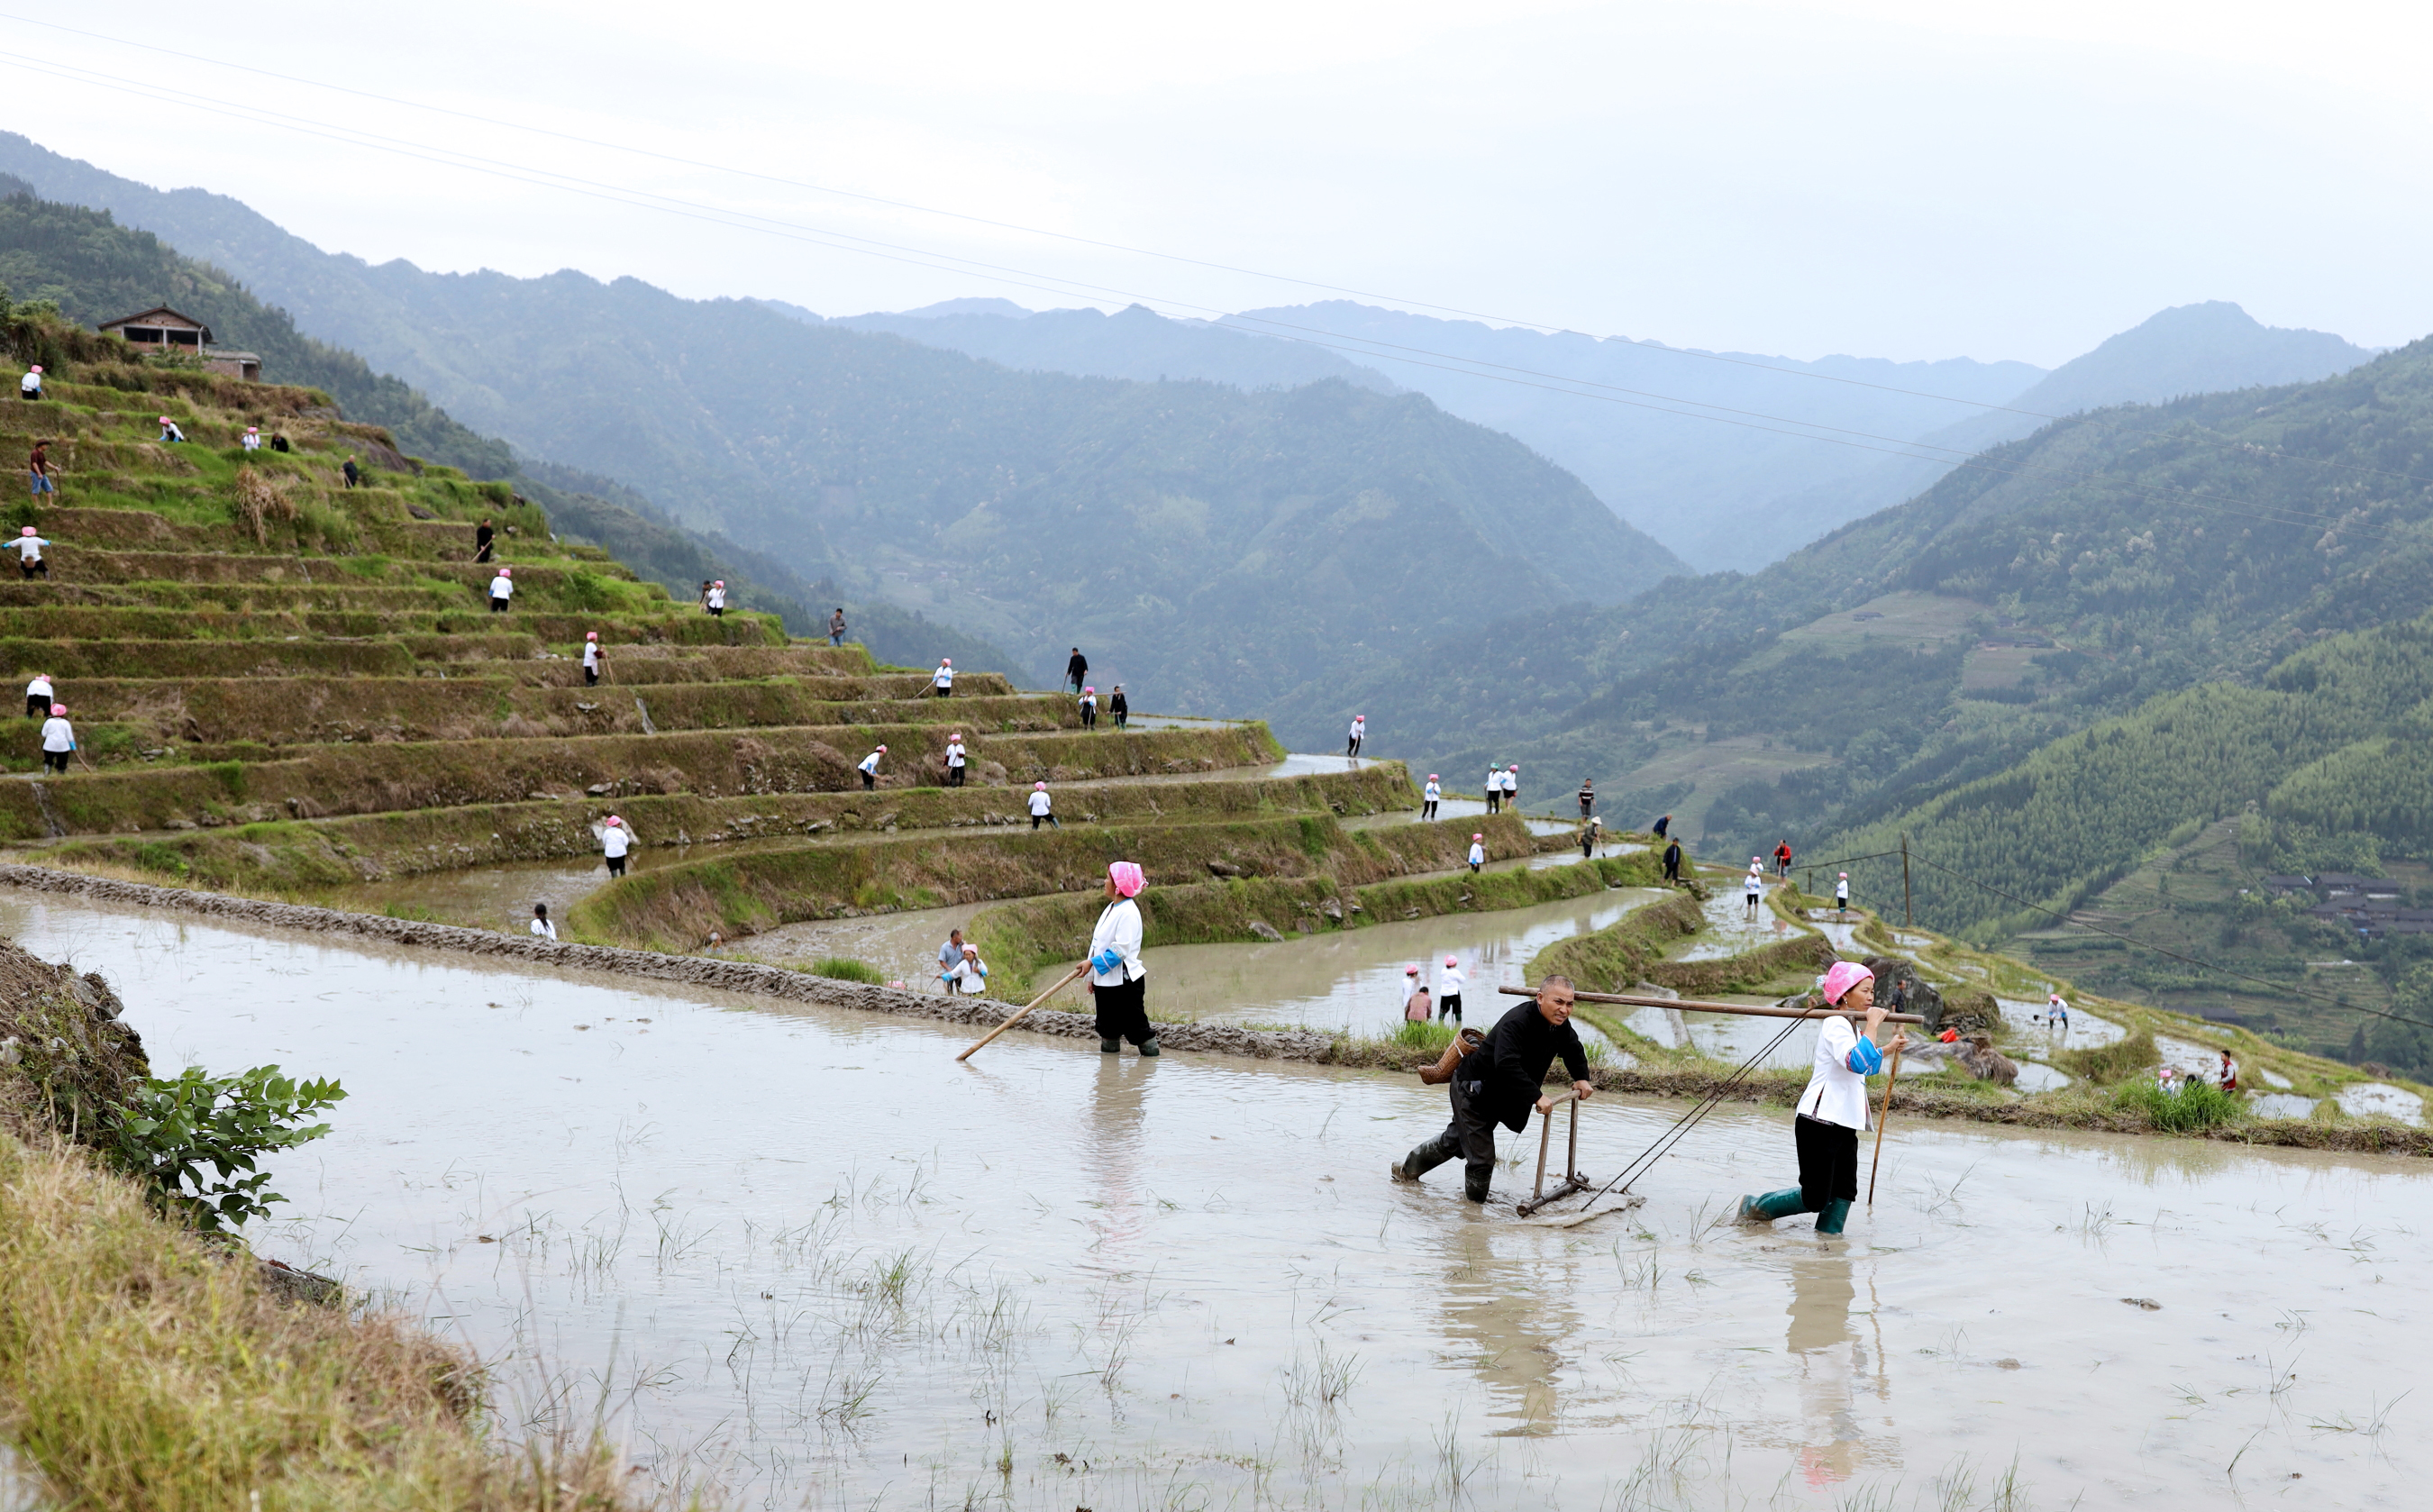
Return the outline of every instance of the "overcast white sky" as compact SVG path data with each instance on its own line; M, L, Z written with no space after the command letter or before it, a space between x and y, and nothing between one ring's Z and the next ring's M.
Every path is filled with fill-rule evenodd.
M1198 8L1121 4L637 4L624 0L429 0L405 6L129 0L92 9L0 1L0 124L132 178L232 194L321 246L434 268L634 275L689 296L775 296L832 315L994 293L1034 306L1144 301L1183 314L1319 298L1316 289L893 209L239 72L227 62L757 173L1427 303L1604 334L1775 353L2064 360L2167 305L2225 297L2261 318L2389 346L2433 331L2433 7L2237 0L1784 0L1764 4L1247 0ZM215 112L222 105L285 113L318 132L345 128L798 227L785 236L643 209ZM826 247L802 238L838 231L1106 289L1097 300ZM191 91L216 109L142 97L16 64Z

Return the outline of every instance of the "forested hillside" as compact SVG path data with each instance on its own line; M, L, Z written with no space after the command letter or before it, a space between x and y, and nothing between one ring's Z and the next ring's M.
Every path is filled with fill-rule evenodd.
M1854 827L2016 763L2050 739L2197 683L2252 680L2311 637L2410 619L2433 604L2433 343L2422 342L2318 383L2110 410L2063 422L1981 457L1910 503L1852 524L1761 574L1676 581L1614 609L1529 613L1438 647L1359 684L1378 747L1465 774L1490 756L1556 765L1555 780L1647 790L1656 804L1683 802L1683 781L1727 772L1705 829L1720 843L1761 848ZM1709 748L1735 740L1747 749L1741 778Z
M1211 711L1267 706L1285 688L1340 688L1357 670L1524 603L1613 603L1683 568L1672 554L1616 518L1582 484L1511 438L1449 416L1420 394L1385 395L1332 380L1280 393L1021 372L892 337L799 322L752 300L685 301L633 280L439 275L323 253L221 195L151 190L12 138L0 139L0 167L191 243L294 311L302 328L343 340L526 454L617 479L689 526L719 531L808 580L825 579L990 637L1049 677L1076 641L1095 647L1098 666L1162 707ZM1290 735L1331 738L1338 712L1331 707Z

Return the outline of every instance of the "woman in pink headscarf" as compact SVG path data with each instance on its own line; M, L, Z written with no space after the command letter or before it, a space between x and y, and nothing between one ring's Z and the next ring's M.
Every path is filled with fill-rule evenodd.
M1876 1042L1886 1011L1874 1000L1874 975L1864 964L1838 960L1824 977L1821 994L1829 1007L1864 1013L1864 1035L1839 1014L1820 1020L1810 1081L1797 1105L1794 1130L1801 1183L1795 1187L1742 1198L1739 1215L1744 1222L1768 1223L1782 1216L1810 1212L1818 1214L1817 1233L1840 1235L1849 1209L1857 1198L1858 1134L1870 1127L1866 1078L1881 1069L1884 1059ZM1888 1048L1897 1051L1906 1045L1905 1036L1897 1033Z
M1103 891L1109 901L1093 930L1088 963L1090 974L1085 989L1092 994L1102 1054L1120 1054L1122 1041L1131 1040L1144 1058L1160 1054L1157 1036L1145 1010L1145 967L1140 960L1145 926L1136 899L1145 885L1145 875L1137 862L1111 862Z

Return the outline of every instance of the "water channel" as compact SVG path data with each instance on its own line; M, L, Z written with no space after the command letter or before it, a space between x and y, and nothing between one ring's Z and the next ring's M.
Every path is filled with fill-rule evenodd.
M1456 1178L1391 1185L1385 1162L1443 1125L1444 1096L1406 1077L1175 1055L1153 1062L1016 1033L958 1066L964 1032L921 1024L0 893L0 925L30 950L110 976L161 1067L277 1063L346 1082L333 1135L278 1163L290 1216L258 1236L267 1253L342 1273L494 1360L512 1419L557 1385L607 1406L640 1484L716 1485L734 1505L782 1507L1852 1507L2409 1504L2433 1463L2417 1380L2426 1340L2433 1192L2424 1163L2094 1135L1897 1123L1886 1142L1882 1193L1843 1241L1713 1225L1736 1196L1792 1176L1786 1119L1727 1107L1641 1183L1645 1208L1569 1232L1460 1202ZM1600 1097L1583 1114L1583 1164L1608 1171L1678 1116L1678 1105Z

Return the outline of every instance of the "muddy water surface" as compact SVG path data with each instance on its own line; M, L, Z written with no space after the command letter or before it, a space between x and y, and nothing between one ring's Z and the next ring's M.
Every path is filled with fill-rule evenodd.
M2412 1505L2433 1462L2424 1394L2433 1194L2424 1164L1901 1123L1887 1139L1882 1194L1844 1240L1710 1226L1731 1198L1793 1176L1781 1117L1727 1108L1642 1181L1643 1210L1573 1232L1536 1228L1460 1202L1450 1169L1413 1188L1386 1181L1385 1161L1442 1126L1444 1097L1405 1077L1170 1056L1154 1062L1014 1034L959 1067L961 1034L915 1024L644 988L0 895L0 923L31 950L111 976L161 1065L280 1063L346 1080L333 1135L276 1167L295 1215L264 1247L383 1290L493 1357L519 1402L553 1373L589 1401L604 1385L644 1476L674 1481L706 1465L744 1506L1982 1506L2008 1474L2019 1506ZM1584 1115L1584 1164L1609 1171L1681 1110L1599 1098Z

